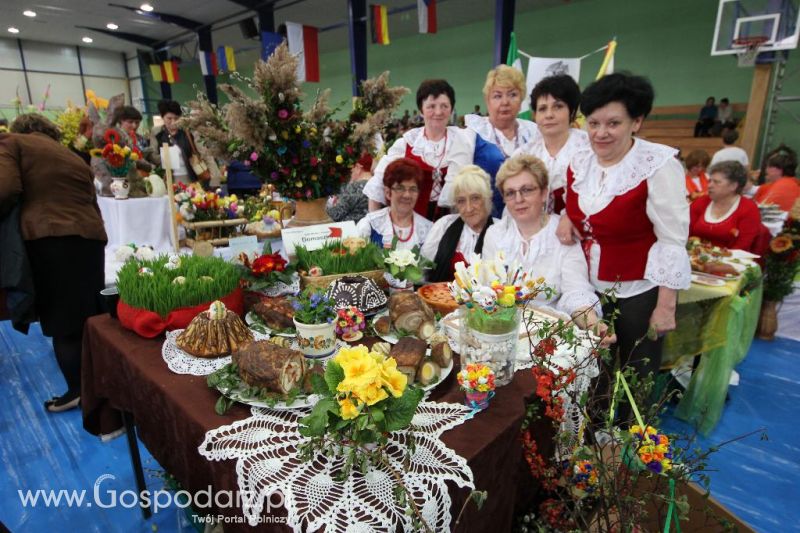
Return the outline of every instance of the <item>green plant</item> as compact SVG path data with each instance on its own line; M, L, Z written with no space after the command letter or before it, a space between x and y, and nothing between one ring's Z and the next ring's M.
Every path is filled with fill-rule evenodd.
M336 317L335 302L326 296L324 291L320 289L309 289L305 290L297 296L292 298L292 304L295 310L295 318L298 322L309 325L318 324L332 323Z
M434 263L420 254L420 248L418 244L411 249L403 249L399 250L396 248L398 240L396 236L393 239L391 249L384 251L384 262L391 276L401 281L409 281L413 283L421 281L423 276L423 269L433 267Z
M181 256L177 267L171 268L175 263L169 256L163 255L151 260L144 261L128 260L118 272L117 283L120 299L130 306L155 312L163 317L176 308L192 306L219 299L230 293L239 286L239 268L219 258L211 257Z
M346 247L341 240L328 241L320 248L316 250L309 250L302 246L297 246L295 250L296 259L295 263L298 270L308 272L315 267L321 270L320 275L330 275L352 273L383 269L384 265L383 252L375 243L368 242L362 247Z
M764 300L779 302L794 291L794 281L800 270L800 247L796 244L800 237L800 221L789 218L785 223L782 232L771 240L765 259Z

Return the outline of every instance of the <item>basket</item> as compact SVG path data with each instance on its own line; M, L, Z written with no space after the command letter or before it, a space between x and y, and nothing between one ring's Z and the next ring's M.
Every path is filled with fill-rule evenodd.
M194 231L194 237L186 239L187 245L192 248L195 242L207 242L214 246L228 246L230 235L225 235L223 230L227 229L235 235L241 235L244 228L249 221L245 218L210 221L194 222L182 222L187 231Z
M327 290L328 286L334 281L346 276L363 276L373 280L380 288L385 289L388 285L384 277L385 269L376 270L352 273L345 273L314 277L306 275L300 275L301 285L303 289L307 288Z

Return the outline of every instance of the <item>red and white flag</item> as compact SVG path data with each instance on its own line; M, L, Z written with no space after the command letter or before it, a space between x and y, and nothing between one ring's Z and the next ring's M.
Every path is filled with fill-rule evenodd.
M297 74L300 81L313 82L320 82L318 41L318 28L290 22L286 22L288 44L290 53L298 56L299 60L298 70Z
M436 0L417 0L419 28L419 33L437 33L437 23Z

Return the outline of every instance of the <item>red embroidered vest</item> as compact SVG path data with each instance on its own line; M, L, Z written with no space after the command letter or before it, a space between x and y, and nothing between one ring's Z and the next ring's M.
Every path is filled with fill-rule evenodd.
M649 252L656 239L652 223L646 213L646 206L648 191L647 180L643 180L638 186L624 194L617 196L599 213L586 217L579 206L579 196L573 189L574 176L570 166L567 172L566 214L582 235L587 262L590 262L589 251L592 243L597 243L601 250L598 276L598 280L610 282L643 280Z
M414 211L426 218L433 220L432 216L435 209L430 207L430 198L433 187L433 167L429 165L419 156L412 154L412 146L407 144L406 148L405 157L414 161L420 166L423 172L423 177L419 195L415 206ZM440 188L444 184L444 180L447 174L447 167L440 168L441 178Z

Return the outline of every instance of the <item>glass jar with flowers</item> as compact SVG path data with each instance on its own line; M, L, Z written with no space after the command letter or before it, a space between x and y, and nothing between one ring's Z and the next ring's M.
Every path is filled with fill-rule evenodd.
M295 310L295 314L293 320L297 330L297 339L300 346L300 350L307 358L323 358L332 354L335 349L335 326L334 321L336 317L335 302L326 296L322 289L307 289L292 299L292 304Z

